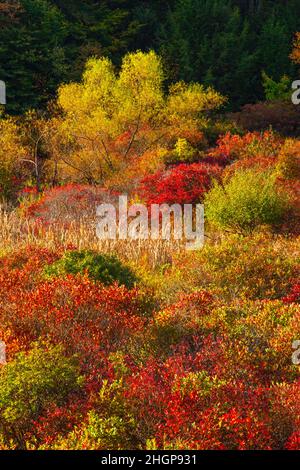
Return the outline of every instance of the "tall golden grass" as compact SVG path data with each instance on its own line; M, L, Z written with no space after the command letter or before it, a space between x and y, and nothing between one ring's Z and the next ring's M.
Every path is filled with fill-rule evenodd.
M174 253L184 249L183 245L180 241L169 240L101 240L97 238L96 232L95 221L88 222L81 220L72 222L67 225L56 223L52 224L47 227L38 224L33 220L19 215L18 210L10 210L4 206L0 206L0 252L4 253L16 248L21 248L30 245L34 245L46 247L50 249L63 248L73 246L79 249L90 249L108 253L116 254L119 258L127 262L137 263L142 262L146 264L151 268L171 262Z

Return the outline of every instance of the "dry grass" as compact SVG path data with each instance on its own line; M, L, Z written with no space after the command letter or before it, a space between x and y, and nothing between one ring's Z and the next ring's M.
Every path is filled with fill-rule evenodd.
M53 249L60 247L74 246L78 249L91 249L107 253L113 253L119 256L124 261L138 264L141 262L152 269L160 265L172 262L173 254L184 249L181 242L160 240L99 240L96 235L95 221L88 222L78 221L71 223L66 228L61 224L52 224L48 227L39 226L35 221L19 216L17 211L8 211L3 205L0 209L0 252L4 253L18 247L23 247L29 244L41 246Z

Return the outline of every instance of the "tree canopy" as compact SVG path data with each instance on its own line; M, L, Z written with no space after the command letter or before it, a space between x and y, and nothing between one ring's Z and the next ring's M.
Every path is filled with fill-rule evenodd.
M60 156L60 167L65 175L71 175L79 181L99 183L113 174L125 171L129 163L152 151L157 154L160 149L167 148L181 138L195 134L202 138L200 127L206 124L207 113L221 106L226 100L210 87L206 89L198 83L187 84L181 81L171 86L168 92L165 92L165 74L160 57L154 51L146 53L140 52L126 54L122 62L120 72L116 73L113 63L107 58L89 59L81 83L69 83L60 87L58 93L58 103L62 111L62 116L54 119L55 137L60 134L59 144L63 150L57 152ZM52 153L56 143L51 142ZM152 153L150 158L156 157Z
M127 52L139 50L146 52L152 49L163 56L169 81L194 81L213 86L229 98L229 105L236 108L245 103L252 103L264 97L260 74L264 71L273 79L278 80L285 74L293 76L297 70L289 58L294 33L300 30L300 1L278 2L271 0L179 0L158 1L116 0L95 1L91 0L5 0L0 6L0 79L7 81L8 112L19 114L30 108L43 108L50 99L54 98L58 86L63 82L80 80L86 61L91 57L107 57L119 68L122 58Z

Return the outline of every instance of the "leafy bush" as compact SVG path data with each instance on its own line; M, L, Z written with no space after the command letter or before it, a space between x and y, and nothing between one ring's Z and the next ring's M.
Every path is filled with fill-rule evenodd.
M140 330L145 321L143 317L145 304L137 289L128 290L123 286L112 285L107 287L83 277L67 275L65 279L57 278L34 284L31 289L22 289L23 279L15 288L9 282L4 285L1 294L0 329L1 336L7 345L7 355L10 360L18 350L28 349L32 342L42 338L64 346L70 354L80 352L80 358L87 368L93 367L93 363L85 362L88 357L98 356L99 361L103 350L105 352L126 346L128 336Z
M287 303L299 303L300 305L300 280L296 280L288 294L288 295L283 298L283 301Z
M266 131L261 133L255 132L249 132L242 136L228 132L224 135L220 136L217 142L217 146L209 152L209 157L221 162L231 163L232 161L243 158L256 157L265 158L272 157L277 154L279 145L282 140L273 133L274 132Z
M121 285L124 285L128 288L132 288L137 279L131 269L125 266L114 256L105 254L101 254L91 251L67 251L61 258L45 269L45 273L49 276L63 276L66 274L70 274L74 275L88 273L89 278L107 285L117 282Z
M292 139L287 139L280 151L278 158L277 169L280 176L286 179L296 180L300 180L300 142Z
M259 173L267 171L274 171L276 167L277 162L277 158L271 157L254 157L245 157L239 160L237 160L230 165L225 167L223 174L223 178L226 180L235 175L237 171L241 172L245 172L247 170L253 170Z
M244 106L240 112L231 115L231 119L244 130L253 131L258 131L267 130L271 127L275 131L282 135L290 137L295 137L299 136L300 128L300 111L299 107L292 104L290 100L289 101L267 102L263 102L255 104L249 104Z
M105 202L111 202L115 200L116 195L107 191L100 187L88 185L70 184L56 187L46 190L39 199L33 202L30 200L28 205L24 202L23 210L28 217L36 219L46 225L54 223L58 223L62 226L81 220L88 219L94 219L96 212L96 206Z
M168 152L164 158L165 164L187 163L191 163L195 161L197 157L197 149L192 146L187 140L183 138L179 138L176 143L174 149L170 152Z
M261 173L251 169L244 172L238 171L227 181L223 184L215 183L214 186L204 199L207 219L218 227L244 233L253 231L257 226L264 225L269 225L274 226L282 221L286 210L288 206L288 202L287 198L283 192L277 189L275 176L269 172Z
M79 374L77 363L74 358L65 358L62 347L57 346L44 349L36 344L29 354L19 353L14 360L0 369L0 432L6 443L12 442L20 448L25 448L26 433L33 430L34 426L33 420L37 419L47 408L52 403L66 406L69 395L78 391L83 382Z
M272 380L272 377L282 381L289 380L293 381L297 375L297 371L291 360L291 346L293 342L300 335L300 329L298 321L300 312L299 306L293 303L288 305L280 301L250 301L246 300L223 306L215 309L212 316L215 320L214 330L222 331L224 340L227 345L228 356L234 361L238 361L241 366L248 367L250 363L252 368L256 369L261 379Z
M160 204L167 203L169 204L176 203L180 204L200 202L203 198L204 193L210 188L212 178L219 174L220 168L216 165L207 165L200 163L194 163L192 164L180 164L166 171L161 171L148 176L142 180L139 192L142 197L146 200L147 204Z
M58 255L46 250L25 250L7 254L0 262L0 338L7 343L7 364L0 367L0 449L15 448L41 449L154 449L267 449L298 448L299 410L298 368L291 361L292 343L300 335L297 271L297 240L264 234L257 234L251 237L231 236L216 244L207 244L200 252L178 254L178 258L162 276L165 283L173 269L181 282L182 293L169 298L168 304L158 305L152 318L145 318L143 300L138 289L130 289L114 284L107 287L84 276L68 274L45 281L43 267L56 261ZM44 345L58 345L36 347L33 343L38 340Z
M298 240L288 239L268 233L259 233L246 237L235 234L226 236L219 243L207 242L201 250L188 254L184 254L174 257L173 265L161 279L161 285L155 287L166 303L173 303L179 292L190 292L196 289L204 289L213 293L224 302L237 298L260 299L281 299L289 295L292 287L298 276L300 262L298 246Z
M213 297L207 292L201 291L190 294L181 295L179 301L167 307L163 310L155 314L150 327L150 335L154 341L153 346L157 346L160 355L169 352L169 348L183 339L187 339L200 332L203 325L203 317L209 313L213 306Z
M92 410L88 413L86 422L80 427L76 429L65 438L58 440L58 448L70 448L79 450L83 448L93 449L118 450L131 449L138 448L140 443L136 431L138 424L131 413L124 396L123 375L125 375L123 370L120 379L117 378L110 383L106 380L104 380L99 392L95 398ZM113 360L111 360L113 366Z

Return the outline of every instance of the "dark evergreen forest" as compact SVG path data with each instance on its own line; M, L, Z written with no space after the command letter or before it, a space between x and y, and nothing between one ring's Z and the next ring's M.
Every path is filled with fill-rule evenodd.
M300 0L279 1L269 0L170 0L166 1L108 0L6 0L0 2L0 78L8 83L8 112L18 115L30 108L42 108L53 97L59 84L79 79L87 58L91 56L109 56L118 68L124 54L129 51L153 49L163 57L170 82L177 80L194 81L212 85L229 99L229 108L236 109L244 104L257 102L263 98L262 71L277 81L285 74L293 78L296 73L295 67L289 59L294 33L300 29Z

